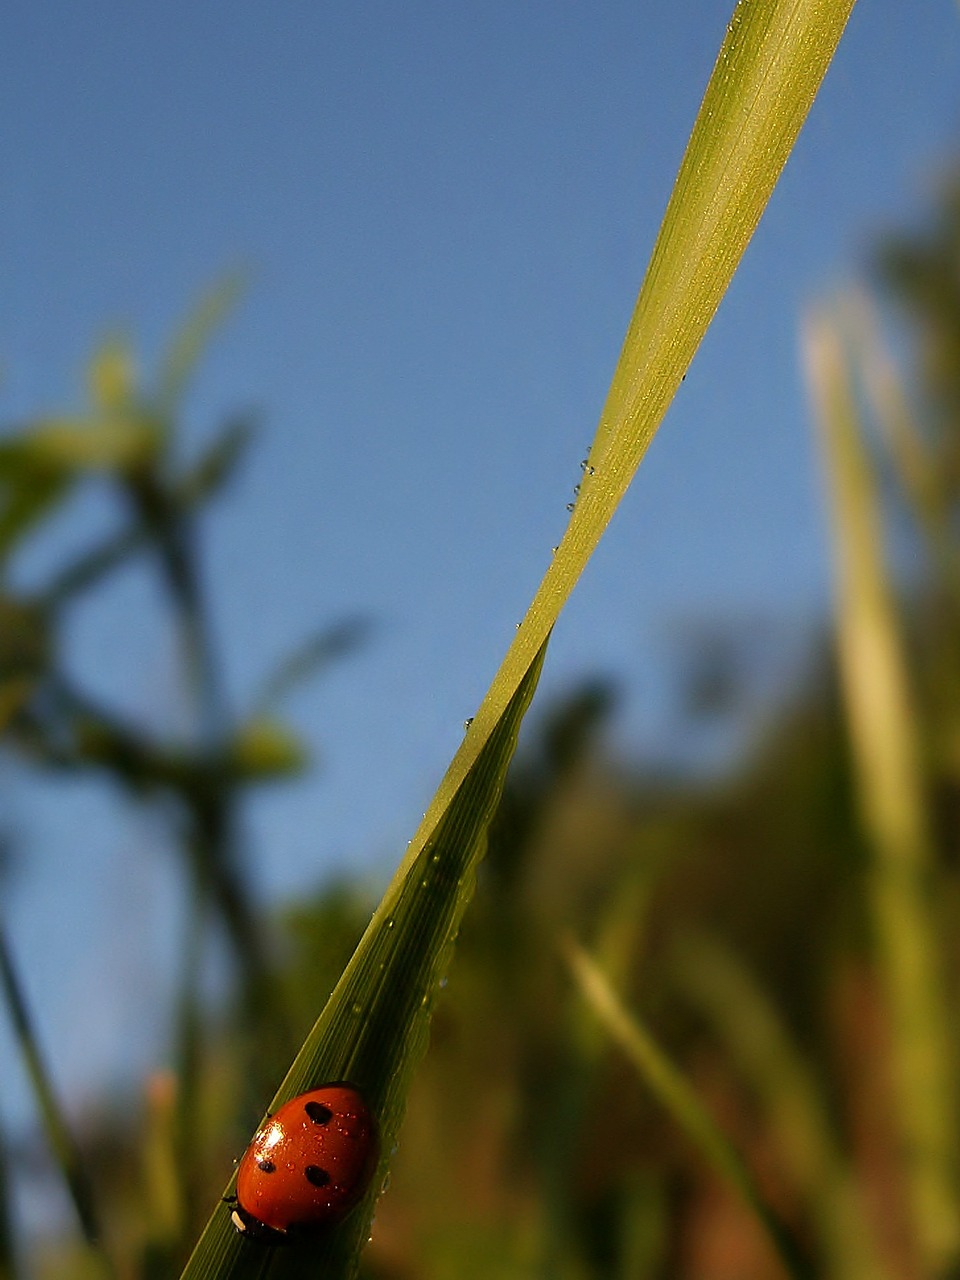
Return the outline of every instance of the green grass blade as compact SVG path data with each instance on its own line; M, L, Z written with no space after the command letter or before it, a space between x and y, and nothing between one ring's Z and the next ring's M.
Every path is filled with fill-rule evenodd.
M584 1131L590 1124L589 1109L595 1096L597 1070L606 1054L610 1038L575 990L570 990L565 1013L565 1035L569 1048L550 1079L550 1121L539 1137L543 1266L544 1275L559 1275L581 1245L575 1238L579 1223L574 1208L580 1197L580 1164ZM613 985L625 981L643 939L649 906L661 869L655 857L643 855L638 847L609 888L609 899L598 920L592 949ZM647 1242L652 1250L663 1210L652 1185L626 1190L622 1201L624 1265L641 1241L627 1238L649 1229L652 1234ZM636 1268L626 1274L643 1275L646 1269Z
M960 549L956 544L952 519L949 468L941 465L920 427L895 362L881 340L879 322L870 300L864 295L856 295L844 309L844 329L849 333L853 352L862 375L863 389L897 472L897 478L930 551L933 563L956 603L960 600Z
M487 828L497 804L523 716L533 695L543 658L542 650L410 874L395 879L373 917L351 961L273 1101L271 1111L288 1098L322 1082L346 1079L359 1086L380 1123L383 1172L397 1137L411 1075L426 1046L431 1006L450 962L455 936L473 889L476 868L485 848ZM332 1280L354 1275L360 1250L367 1239L379 1188L376 1178L364 1203L339 1226L306 1245L274 1249L240 1237L230 1223L230 1209L224 1204L217 1208L184 1272L184 1279L319 1276Z
M157 391L156 406L160 420L172 420L200 359L212 337L235 308L246 287L246 274L241 272L234 272L226 277L202 298L177 333L164 359Z
M770 195L839 40L854 0L744 0L736 10L710 81L641 291L570 524L496 677L407 850L394 879L355 956L277 1096L275 1103L320 1080L348 1076L364 1088L383 1124L388 1146L396 1130L410 1073L426 1039L431 983L442 974L522 716L532 694L550 631L626 489L716 309ZM233 1233L226 1208L217 1210L184 1274L188 1277L323 1274L331 1279L352 1274L377 1193L374 1188L363 1208L308 1255L292 1249L268 1256Z
M359 615L341 620L318 631L310 636L282 661L264 682L252 702L252 712L256 717L273 711L294 688L320 674L331 664L351 654L368 641L371 630L370 620Z
M884 565L878 494L861 432L845 349L836 325L823 314L809 322L805 335L806 364L822 441L833 514L839 660L862 817L871 848L868 888L879 964L891 1020L895 1088L909 1198L925 1274L939 1275L960 1257L956 1139L957 1102L953 1084L950 1033L932 891L935 874L932 840L924 801L920 746L893 596Z
M789 1275L797 1280L813 1280L813 1271L801 1254L791 1235L762 1194L749 1168L735 1147L700 1101L695 1091L634 1015L626 1010L593 960L578 946L571 944L566 948L567 960L572 974L584 998L611 1037L633 1063L652 1093L688 1136L703 1156L740 1197L756 1218Z
M16 1280L17 1269L10 1200L10 1189L8 1173L9 1153L4 1135L0 1133L0 1280Z
M737 1072L759 1100L777 1146L799 1189L809 1200L823 1250L824 1274L834 1280L890 1280L869 1233L851 1168L832 1130L827 1106L813 1072L778 1013L741 962L719 941L689 934L674 944L673 969L682 989L710 1019L729 1050Z
M115 1274L110 1260L103 1251L101 1232L93 1195L82 1161L71 1134L44 1063L32 1025L24 995L4 933L0 929L0 990L7 1005L15 1037L22 1053L28 1076L34 1091L46 1135L70 1195L84 1236L96 1260L99 1274L107 1280Z
M772 192L842 34L855 0L740 0L730 24L693 129L616 368L569 525L483 703L407 851L406 865L415 860L549 633L626 490L716 310Z

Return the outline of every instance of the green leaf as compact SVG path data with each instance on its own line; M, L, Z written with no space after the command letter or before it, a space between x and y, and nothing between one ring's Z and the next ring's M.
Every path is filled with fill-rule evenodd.
M32 457L23 436L18 436L0 443L0 559L9 554L21 538L64 496L69 485L69 478L62 470L51 463Z
M228 423L196 462L176 482L177 495L186 509L198 506L218 491L230 479L249 444L253 433L251 424L245 421L234 421Z
M229 745L228 759L231 770L240 778L250 781L262 781L291 776L301 771L306 761L306 753L298 737L284 725L273 719L258 717L240 727Z
M568 527L467 735L407 851L407 861L416 858L553 625L620 502L716 310L772 192L842 34L855 0L740 0L730 24L709 83L660 230L614 375Z
M882 525L878 486L864 441L847 348L837 322L821 313L806 324L804 355L821 438L833 516L838 657L861 816L872 852L867 883L880 971L891 1021L894 1090L904 1156L904 1176L925 1275L945 1275L960 1262L960 1175L956 1146L958 1107L948 994L940 957L944 954L935 895L937 867L922 765L923 753L892 584L884 562Z
M54 468L64 472L91 471L126 471L139 468L153 457L157 449L158 435L155 425L140 415L131 414L105 418L77 418L67 417L43 420L25 441L25 448L38 467Z
M177 333L165 358L158 385L157 404L159 415L165 421L172 418L200 359L213 335L236 305L246 286L245 276L238 272L227 277L204 296Z
M850 337L851 353L862 377L863 390L897 473L897 478L920 530L927 542L933 562L956 601L960 601L960 549L956 543L951 508L952 466L922 431L896 363L881 341L879 321L873 305L865 295L853 295L843 308L844 330ZM955 684L946 700L953 706L958 702Z
M42 605L27 598L18 598L0 593L0 677L7 679L37 681L47 673L51 664L52 641L49 615Z
M892 1280L868 1225L862 1190L834 1132L832 1115L812 1065L805 1058L781 1015L736 956L718 940L689 933L675 943L672 955L674 973L681 987L714 1023L721 1042L727 1046L738 1074L758 1100L778 1153L798 1188L811 1204L811 1218L819 1236L824 1273L838 1280Z
M488 825L497 805L522 719L533 695L545 654L541 650L429 841L405 871L395 877L343 975L272 1102L270 1112L291 1097L324 1082L347 1079L361 1089L380 1126L381 1166L362 1205L341 1224L314 1241L278 1249L241 1237L231 1224L228 1204L219 1204L184 1272L184 1279L312 1276L343 1277L355 1275L359 1253L368 1236L375 1203L398 1135L409 1081L426 1047L432 1003L446 975L460 921L473 892L476 868L484 852Z
M609 1034L635 1066L651 1092L684 1131L705 1159L739 1196L755 1217L788 1274L796 1280L813 1280L813 1272L776 1212L763 1195L752 1173L739 1152L702 1103L693 1088L635 1016L626 1010L595 963L580 947L570 942L566 948L566 957L572 974L584 998Z
M136 398L136 367L134 358L128 342L116 337L104 344L92 359L88 373L90 400L96 412L105 416L113 416L129 411Z
M273 707L300 684L316 675L331 663L351 653L367 639L370 629L370 621L362 617L354 617L343 620L324 628L309 637L272 672L254 699L254 707L261 713Z

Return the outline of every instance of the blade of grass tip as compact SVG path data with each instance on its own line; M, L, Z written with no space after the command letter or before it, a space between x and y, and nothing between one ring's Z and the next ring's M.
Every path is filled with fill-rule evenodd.
M866 294L859 292L843 300L844 331L848 335L863 377L863 388L892 458L896 465L903 488L922 519L939 518L946 504L942 476L927 444L924 440L908 403L906 392L891 356L882 343L874 306Z
M700 1101L692 1087L656 1043L634 1014L627 1012L599 968L581 947L569 939L563 949L572 975L584 998L611 1037L636 1067L649 1089L724 1181L728 1183L754 1215L788 1274L796 1280L813 1280L814 1273L789 1231L763 1196L751 1172L738 1151Z
M545 1274L562 1273L564 1261L571 1254L571 1233L577 1229L571 1207L577 1196L583 1127L596 1082L596 1070L607 1047L609 1037L575 990L570 991L566 1011L566 1034L572 1050L565 1065L551 1083L550 1121L537 1144L540 1161L542 1232ZM655 856L641 856L638 847L610 889L608 901L597 924L593 951L614 984L625 980L644 934L647 911L661 869ZM622 1206L627 1224L637 1212L642 1218L646 1207L641 1203L631 1205L629 1195ZM625 1274L641 1275L649 1268L638 1267Z
M247 287L247 273L238 271L230 274L203 296L177 332L163 362L157 391L157 410L162 421L169 421L175 413L188 383L210 339L236 306Z
M741 0L733 15L697 117L638 298L567 529L500 668L407 851L406 864L412 863L478 754L556 620L626 490L712 318L760 218L816 94L853 7L854 0Z
M945 588L944 599L950 627L960 627L960 548L956 540L947 475L950 468L941 466L918 424L896 365L882 339L876 310L862 291L844 300L842 317L844 333L849 336L852 356L860 374L866 402L879 429L918 528L926 543L933 569ZM935 683L928 692L943 718L930 726L934 751L954 774L960 765L960 747L956 711L960 704L960 656L955 645L947 644L934 665Z
M12 1025L37 1102L46 1135L72 1200L83 1235L92 1252L102 1275L110 1280L116 1275L111 1261L103 1249L101 1232L93 1195L80 1154L74 1142L43 1060L32 1025L22 987L17 974L4 931L0 927L0 988L7 1004Z
M272 711L296 687L322 673L325 668L336 661L351 654L368 641L372 628L371 619L360 616L346 618L322 629L310 636L282 661L263 683L261 688L251 701L251 716L257 717Z
M718 941L689 933L673 944L673 972L682 989L713 1022L722 1041L728 1046L738 1071L761 1103L777 1145L799 1188L810 1200L822 1245L825 1274L836 1280L885 1280L889 1275L870 1238L851 1168L833 1133L825 1101L812 1071L779 1015L753 977L732 952Z
M499 799L522 719L533 695L544 656L543 649L409 875L394 879L322 1013L271 1104L271 1111L289 1098L327 1081L348 1080L361 1090L380 1128L380 1167L361 1206L346 1219L315 1238L276 1249L240 1236L231 1224L227 1202L217 1207L184 1272L184 1280L246 1280L269 1275L273 1280L322 1275L328 1280L355 1276L360 1252L368 1238L373 1211L398 1133L410 1078L426 1046L432 1003L445 978L459 924L473 890L476 869L484 851L487 829Z
M804 335L804 355L820 436L833 517L838 653L861 812L871 851L868 888L879 967L890 1015L897 1115L904 1143L904 1166L913 1219L925 1274L940 1275L960 1256L960 1225L955 1144L957 1105L953 1085L950 1029L931 890L935 880L933 848L924 802L919 745L892 592L884 567L879 506L875 483L858 426L858 415L841 337L833 320L822 314L809 320Z
M949 587L955 603L960 602L960 553L954 537L946 475L920 430L894 360L882 341L875 309L863 293L854 296L844 308L843 319L862 378L865 395L897 470L901 485L943 580Z

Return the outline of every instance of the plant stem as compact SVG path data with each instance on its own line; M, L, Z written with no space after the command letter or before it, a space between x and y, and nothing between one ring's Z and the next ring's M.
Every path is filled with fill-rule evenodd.
M70 1194L85 1239L100 1261L104 1275L110 1277L116 1275L111 1261L103 1249L101 1228L92 1190L77 1147L68 1126L40 1051L23 992L4 933L0 926L0 985L9 1010L13 1028L38 1105L45 1132Z
M736 1192L755 1217L787 1272L795 1280L815 1280L815 1273L790 1231L762 1194L751 1171L738 1151L702 1103L691 1086L635 1016L626 1010L613 991L600 969L581 947L569 940L564 949L569 968L583 995L610 1035L635 1065L656 1098L667 1110L717 1172Z

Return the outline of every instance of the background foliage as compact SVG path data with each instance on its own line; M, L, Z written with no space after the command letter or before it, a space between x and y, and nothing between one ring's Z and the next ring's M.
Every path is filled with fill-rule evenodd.
M783 1274L759 1223L678 1127L579 994L566 960L570 938L584 944L735 1145L818 1275L945 1278L958 1273L956 1198L947 1211L925 1193L898 1088L898 1047L910 1042L883 960L915 890L937 1008L956 1008L960 887L956 821L960 791L960 549L958 543L960 368L960 200L949 182L927 228L884 244L876 259L876 286L908 334L909 378L899 376L862 298L817 331L835 356L861 488L853 497L832 462L838 559L854 502L876 533L874 559L846 565L855 589L870 578L884 636L904 684L908 717L891 749L907 752L920 806L925 861L920 886L896 884L886 925L872 905L885 829L872 806L863 750L828 620L803 674L719 772L666 777L657 763L615 759L605 731L617 694L602 682L573 692L528 734L509 779L448 983L435 1011L430 1051L412 1089L400 1145L363 1267L370 1280L520 1277L754 1278ZM238 717L223 702L198 568L198 513L228 481L250 434L232 422L202 459L179 457L176 410L185 379L225 298L215 297L185 329L152 387L136 381L132 353L113 342L91 362L88 413L9 428L0 446L0 708L5 748L49 771L103 774L171 824L193 920L169 1036L170 1058L134 1098L107 1099L69 1136L51 1091L44 1121L65 1168L81 1170L73 1191L90 1241L102 1231L110 1263L69 1225L26 1239L0 1214L0 1269L68 1279L111 1271L136 1279L175 1275L263 1107L345 964L375 904L368 886L341 881L264 919L253 903L236 837L244 789L284 778L306 762L275 708L287 681L312 674L362 641L363 625L346 619L320 631L266 683L254 714ZM71 682L65 650L68 608L131 558L148 556L165 586L192 701L189 745L96 704ZM112 485L128 516L120 534L54 573L43 591L24 597L9 572L18 551L80 484ZM735 721L754 636L736 627L708 629L680 679L692 720ZM212 926L228 944L236 981L222 1008L199 999L193 978ZM942 1098L933 1119L947 1151L939 1186L956 1186L954 1104ZM955 1066L959 1031L951 1014L941 1029ZM34 1152L41 1140L18 1133L4 1142ZM16 957L10 957L7 989L17 992ZM32 1065L43 1097L42 1058Z

